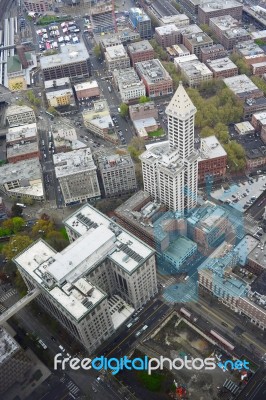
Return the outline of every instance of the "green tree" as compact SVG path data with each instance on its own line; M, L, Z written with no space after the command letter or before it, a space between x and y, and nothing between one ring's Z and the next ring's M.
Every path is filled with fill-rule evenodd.
M61 232L59 232L55 230L52 230L48 232L46 236L46 240L54 249L58 251L62 251L64 248L68 246L69 242L69 241L64 238Z
M54 222L50 220L46 220L40 219L33 225L32 230L32 236L35 238L42 236L40 237L47 237L53 230L54 232Z
M230 57L231 61L232 61L235 63L239 70L239 74L244 74L248 76L252 75L251 74L251 71L250 66L246 64L245 60L239 55L235 53L232 53Z
M57 110L53 107L51 106L49 106L47 110L50 114L54 115L54 116L58 114Z
M201 130L200 135L203 138L208 137L214 135L214 129L208 126L206 126Z
M128 116L129 110L129 106L127 104L123 103L121 103L120 106L120 113L121 117L126 118L124 117Z
M25 222L23 218L19 217L13 217L12 219L13 227L13 231L15 234L19 232L24 228L25 224Z
M143 138L135 137L133 137L129 144L128 149L129 152L131 156L135 162L140 162L139 157L140 153L141 155L145 149L145 143Z
M21 216L23 212L23 211L22 207L21 207L16 204L14 204L11 209L12 216Z
M30 245L33 241L29 236L17 234L11 237L8 243L3 246L2 253L6 258L10 261L18 254L21 252Z
M17 269L14 282L17 289L21 297L25 296L28 290L26 285L19 271Z
M266 95L266 84L265 80L261 78L258 76L252 76L251 79L256 86L261 90L263 91L264 95Z
M139 101L139 104L145 103L150 101L149 97L143 96L140 97L138 103Z
M93 50L94 54L98 59L102 59L103 56L101 47L98 43L94 48Z

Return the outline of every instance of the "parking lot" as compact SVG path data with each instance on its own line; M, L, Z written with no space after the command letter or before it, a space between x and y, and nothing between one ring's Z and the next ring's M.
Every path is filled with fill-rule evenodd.
M247 180L239 183L233 184L227 189L221 188L212 192L211 195L214 198L228 204L239 211L245 211L256 201L266 188L266 175L260 175ZM259 202L257 206L261 206L263 203Z

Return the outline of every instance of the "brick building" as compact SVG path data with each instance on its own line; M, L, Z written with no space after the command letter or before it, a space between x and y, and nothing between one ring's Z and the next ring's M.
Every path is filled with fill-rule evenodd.
M158 110L154 102L146 102L148 103L137 104L129 106L129 114L130 118L132 121L146 118L153 118L157 119L158 117Z
M262 76L266 73L266 61L262 61L264 62L256 63L252 63L251 66L251 70L253 75Z
M198 164L198 181L203 184L210 176L212 180L219 180L223 178L226 174L227 158L227 153L216 138L215 136L212 136L201 139L200 156Z
M116 69L121 69L130 67L130 60L128 55L123 45L122 44L120 45L108 47L106 49L105 56L106 66L110 72Z
M140 62L147 61L153 59L155 55L154 49L148 41L149 40L145 40L137 42L128 45L127 48L129 56L131 61L131 65L134 67L135 63Z
M226 57L228 54L227 50L220 44L213 44L212 46L206 47L201 48L200 51L199 57L200 61L205 63L208 60L214 60L220 58Z
M219 78L223 78L230 77L238 75L238 67L227 57L223 58L221 58L207 61L206 64L213 73L213 77L218 79Z
M243 5L238 2L234 0L228 0L224 2L218 1L212 1L199 5L198 10L198 20L200 24L209 24L209 20L212 18L221 16L230 15L241 22L242 16Z
M213 41L206 33L202 32L194 34L187 35L187 34L183 36L183 43L185 47L189 50L191 54L196 54L199 58L201 50L203 48L209 47L213 45Z
M85 98L95 97L99 97L100 95L100 90L98 84L96 80L91 81L79 83L79 84L74 85L74 87L77 99L79 100Z
M176 26L175 24L169 24L164 26L156 27L155 30L155 34L154 36L158 44L164 48L172 46L176 44L180 43L180 31Z
M233 49L235 45L243 41L247 41L250 39L250 35L244 28L240 27L239 21L230 15L226 15L222 17L215 17L210 19L209 24L210 27L220 43L228 50Z
M7 155L7 159L9 163L15 163L19 161L26 160L33 158L40 158L40 153L38 145L38 136L36 123L31 124L9 128L6 136L6 140L7 148L6 147Z

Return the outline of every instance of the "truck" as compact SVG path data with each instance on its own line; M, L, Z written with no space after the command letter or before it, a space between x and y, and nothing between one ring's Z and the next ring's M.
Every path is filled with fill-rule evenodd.
M22 203L16 203L16 205L22 208L26 208L26 205Z
M108 90L111 94L112 90L110 86L109 87L108 85Z

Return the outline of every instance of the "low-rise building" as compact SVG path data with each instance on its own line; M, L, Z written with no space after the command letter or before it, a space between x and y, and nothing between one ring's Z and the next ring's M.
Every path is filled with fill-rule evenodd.
M266 61L266 56L261 47L256 44L253 40L249 40L245 41L241 41L240 43L235 44L233 51L233 53L235 53L239 55L244 58L245 62L249 65L253 63L261 62Z
M120 45L108 47L106 48L105 57L106 65L109 71L112 71L116 69L122 69L130 67L130 59L123 45L122 44Z
M182 57L190 55L190 52L189 51L184 45L180 44L178 45L173 45L172 48L173 49L176 56L178 57Z
M226 175L227 157L227 153L221 145L215 136L209 136L201 139L201 145L199 154L198 169L198 181L201 183L207 182L209 180L213 181L222 179Z
M105 139L114 143L118 143L118 138L115 132L114 127L113 121L111 117L109 108L106 100L99 100L94 102L93 110L87 110L82 113L84 125L89 131Z
M37 142L30 142L32 143L16 144L12 146L7 146L7 161L10 163L16 163L21 161L26 160L37 158L40 158L40 153L39 149L38 144Z
M6 113L6 118L8 123L10 127L12 127L29 124L37 122L36 121L36 119L35 114L32 108L25 105L22 106L12 105L7 108Z
M6 135L6 144L12 146L16 144L20 144L32 142L37 142L38 140L37 131L37 127L36 123L32 123L26 125L14 127L10 127Z
M186 35L190 36L194 34L195 35L203 32L201 28L197 25L196 24L192 24L187 26L181 27L179 28L180 34L180 43L183 44L184 44L184 39Z
M171 15L163 16L159 18L159 23L162 27L162 25L174 24L179 27L189 25L189 17L185 14L178 14L174 15Z
M196 54L198 58L200 55L201 49L204 48L209 47L213 45L213 41L207 34L203 32L198 32L200 33L191 34L187 34L183 35L183 43L188 50L189 50L191 54Z
M260 130L264 127L266 127L266 111L261 111L263 112L254 113L252 116L251 123L254 128L258 131L262 131Z
M116 86L120 94L122 102L127 103L132 102L130 101L138 99L142 96L146 96L146 88L143 82L139 77L134 68L127 68L121 70L117 69L113 71L113 75Z
M143 81L146 87L146 92L148 97L152 98L172 94L173 92L173 83L172 79L161 63L157 58L153 60L147 61L135 64L137 72Z
M142 138L146 140L147 139L149 139L149 133L155 132L158 130L159 126L155 118L151 117L147 117L147 118L138 119L133 121L133 125L137 136Z
M72 149L73 151L73 144L77 142L77 134L75 129L71 126L67 124L60 121L60 124L53 124L52 129L53 142L56 153L64 152Z
M200 49L200 53L199 57L200 61L205 63L205 62L209 60L213 60L225 57L229 54L221 44L213 44L213 45L208 47L204 47Z
M131 65L134 67L135 63L140 62L146 61L150 60L154 58L155 54L153 47L151 45L148 40L144 40L142 41L136 42L128 45L127 48L129 56L131 61Z
M172 46L176 44L180 43L180 31L175 24L168 24L163 26L157 27L155 29L155 36L154 36L158 44L164 48Z
M238 67L227 57L223 58L221 58L213 60L209 60L205 63L208 67L213 73L213 77L218 79L219 78L225 78L234 76L238 75Z
M239 25L239 21L230 15L226 15L222 17L211 18L209 22L211 30L212 30L219 41L228 51L234 48L234 46L239 44L239 42L246 41L250 40L250 35L248 31L247 31Z
M7 196L14 197L31 198L37 200L45 200L45 194L43 186L43 182L42 169L40 162L38 158L34 158L17 162L16 164L5 164L0 167L0 185L1 189Z
M75 106L75 100L73 90L71 87L68 87L64 89L60 89L53 91L46 92L46 98L49 106L56 108L60 107L71 106Z
M182 74L190 87L196 87L202 84L202 83L213 79L213 74L211 70L203 63L202 63L198 60L194 60L196 61L189 62L185 62L179 63L179 68Z
M140 40L140 35L137 31L133 30L132 30L127 27L126 29L122 29L115 33L109 33L108 35L102 36L99 38L99 42L101 47L103 51L106 51L107 46L108 47L115 46L121 44L127 45L126 44Z
M192 63L198 60L198 57L194 54L188 54L190 55L185 55L182 57L175 57L174 59L174 63L177 69L179 69L181 64L186 62L190 62Z
M240 21L242 20L242 15L243 5L237 1L233 0L227 0L226 2L216 1L211 0L211 1L200 4L198 8L198 20L200 24L209 24L210 19L216 17L220 17L224 16L229 15Z
M119 197L129 193L135 192L137 189L137 185L135 171L135 167L130 155L126 154L121 156L117 154L112 154L110 155L102 155L97 158L97 163L105 194L105 197Z
M254 99L259 98L263 96L263 92L251 81L251 79L244 74L242 74L236 77L231 77L223 79L223 80L226 85L239 99L244 100L253 98Z
M260 31L255 31L251 32L251 37L254 41L257 40L264 40L265 42L266 38L266 30L258 30Z
M266 61L262 61L264 62L254 63L252 63L251 66L251 70L253 75L261 76L262 77L266 72Z
M173 268L172 272L187 272L188 264L191 263L192 258L196 255L197 251L197 244L193 241L187 237L183 236L179 236L174 240L172 241L168 247L162 254L162 259L171 265L168 266L169 269Z
M132 121L141 119L146 118L152 118L157 119L158 117L158 110L154 102L147 102L145 103L137 104L129 106L129 114L130 118Z
M64 222L71 244L60 253L56 251L41 239L36 242L15 257L14 261L29 289L38 288L42 294L37 299L41 305L54 318L77 340L82 344L91 355L121 327L125 324L134 312L148 302L157 292L156 266L155 251L140 240L133 236L112 220L91 206L87 204L67 218Z
M238 123L234 125L236 132L240 135L254 134L255 130L254 128L249 121L244 121L239 123Z
M91 98L92 97L99 97L100 95L100 89L96 80L94 80L92 81L84 82L74 85L74 89L78 100Z
M8 87L10 91L17 91L26 90L27 86L26 76L25 75L25 71L19 59L18 55L16 55L8 57L7 62L7 71Z
M11 128L9 128L6 137L6 143L7 159L9 163L16 163L16 162L33 158L40 158L40 153L38 145L37 127L35 122L34 124L30 124Z
M37 13L39 14L40 13L42 14L48 12L46 11L50 11L53 3L52 4L52 0L25 0L24 5L27 11Z
M63 197L65 205L72 205L99 199L101 195L97 175L96 167L92 157L91 150L88 148L64 153L58 153L53 155L53 160L55 167L55 173L59 183Z
M198 247L201 253L205 254L210 254L217 246L223 242L227 231L229 227L228 212L223 208L211 202L207 201L190 215L187 220L188 233L188 237L198 244Z

